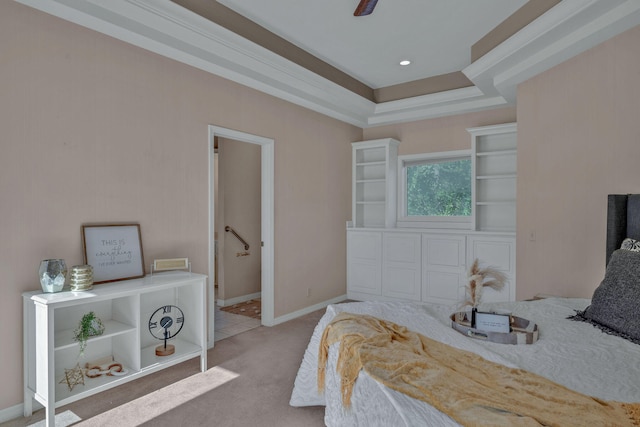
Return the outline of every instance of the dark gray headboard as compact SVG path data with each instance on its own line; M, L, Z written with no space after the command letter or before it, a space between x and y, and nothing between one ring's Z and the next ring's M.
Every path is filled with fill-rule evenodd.
M608 195L607 226L606 257L606 264L615 250L620 248L622 242L627 236L640 241L640 194L626 194L624 195Z

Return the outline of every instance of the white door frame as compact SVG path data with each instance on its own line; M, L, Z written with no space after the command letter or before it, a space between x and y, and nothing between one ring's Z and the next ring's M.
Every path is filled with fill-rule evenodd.
M261 277L261 321L263 326L274 326L274 146L275 140L217 126L209 125L208 132L209 167L209 232L208 241L209 301L208 344L211 348L214 343L214 311L216 303L214 293L215 264L214 259L215 247L215 208L214 179L215 173L214 150L214 138L218 137L260 145L261 149L261 238L262 242L261 255L261 264L262 268Z

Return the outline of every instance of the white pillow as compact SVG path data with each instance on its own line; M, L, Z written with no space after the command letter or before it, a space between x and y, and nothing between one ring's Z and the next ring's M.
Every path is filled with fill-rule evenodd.
M620 249L630 250L631 251L640 252L640 241L630 238L626 238L622 243Z

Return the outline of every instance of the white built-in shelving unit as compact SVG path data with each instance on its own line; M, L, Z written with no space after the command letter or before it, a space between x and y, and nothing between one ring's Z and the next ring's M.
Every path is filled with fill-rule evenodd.
M464 289L468 281L468 269L476 258L484 265L490 265L502 271L508 278L508 284L500 291L488 289L482 298L484 302L515 301L516 253L515 249L517 161L517 127L515 122L467 129L471 136L472 154L472 180L473 226L469 229L426 228L422 229L397 227L396 220L398 160L398 141L390 139L353 143L353 225L347 229L347 295L352 300L399 300L443 304L454 307L464 299Z
M473 193L473 199L475 215L475 229L479 231L510 232L515 232L516 226L516 194L517 172L517 125L513 123L480 127L467 129L472 138L473 166L472 174L475 178L475 187Z
M353 207L352 205L354 227L395 227L396 219L397 154L399 141L390 138L352 143L353 177L352 181Z

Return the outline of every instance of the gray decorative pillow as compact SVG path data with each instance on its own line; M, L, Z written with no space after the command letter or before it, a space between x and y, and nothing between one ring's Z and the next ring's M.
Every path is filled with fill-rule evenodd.
M594 292L590 306L570 318L588 322L608 333L622 337L640 345L640 252L618 249L612 255L603 280Z
M640 241L630 238L625 238L622 243L620 249L623 249L633 251L640 252Z

